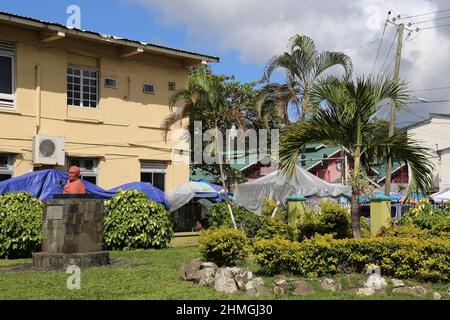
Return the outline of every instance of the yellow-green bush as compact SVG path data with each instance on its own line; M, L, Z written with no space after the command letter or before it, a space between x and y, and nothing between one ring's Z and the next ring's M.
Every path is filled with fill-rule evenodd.
M167 246L173 236L172 224L170 218L170 214L163 205L147 199L147 195L143 192L135 190L119 190L113 198L104 201L105 206L104 227L104 237L106 247L114 250L144 248L163 248Z
M278 237L289 240L294 241L295 239L295 232L294 228L283 222L275 220L276 219L266 218L265 224L257 231L255 238L258 239L272 239Z
M24 258L31 257L31 252L39 251L42 239L42 228L43 206L41 201L32 197L30 193L26 192L19 192L17 193L8 193L0 196L0 258Z
M333 234L335 238L341 239L342 238L348 238L352 236L350 215L348 209L342 207L337 203L330 201L320 201L320 211L317 212L313 211L309 211L305 212L297 225L298 235L300 241L307 238L310 238L316 234L324 235L327 234Z
M201 232L200 236L199 249L204 259L207 261L215 262L217 265L222 266L233 265L235 261L245 259L250 251L249 249L247 236L244 231L226 227L221 227L217 228L214 228Z
M302 242L290 242L286 240L275 239L271 240L259 240L254 243L253 252L257 263L270 273L275 273L281 270L304 276L320 276L332 274L339 272L364 272L367 264L373 263L380 266L382 274L403 278L413 278L432 281L450 281L450 241L436 238L429 239L397 238L392 237L359 239L333 239L330 235L313 237Z

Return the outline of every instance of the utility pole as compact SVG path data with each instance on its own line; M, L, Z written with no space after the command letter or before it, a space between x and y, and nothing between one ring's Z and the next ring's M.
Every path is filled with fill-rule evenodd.
M394 82L398 83L401 58L401 53L402 49L403 39L404 24L402 22L397 26L398 30L397 47L395 63L394 70ZM392 158L390 154L388 157L387 164L385 184L385 196L390 196L391 186L392 164ZM394 135L395 121L395 112L396 106L394 102L391 102L390 107L389 134L389 138Z

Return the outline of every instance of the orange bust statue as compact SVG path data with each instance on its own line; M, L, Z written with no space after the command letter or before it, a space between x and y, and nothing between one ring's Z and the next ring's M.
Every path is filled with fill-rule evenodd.
M84 194L86 193L84 184L83 183L80 179L79 177L80 173L80 169L76 166L71 166L68 173L69 175L69 180L65 186L64 187L64 194Z

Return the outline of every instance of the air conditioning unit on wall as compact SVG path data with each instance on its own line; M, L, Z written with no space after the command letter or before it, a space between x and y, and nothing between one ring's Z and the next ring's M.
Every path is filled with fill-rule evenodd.
M65 137L49 136L37 135L33 137L33 164L41 164L52 165L65 166Z

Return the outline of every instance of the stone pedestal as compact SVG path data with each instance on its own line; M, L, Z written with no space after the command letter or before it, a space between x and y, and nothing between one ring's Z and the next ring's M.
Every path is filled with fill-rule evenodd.
M109 261L109 252L103 250L103 200L87 198L77 198L75 199L56 199L44 201L44 210L45 214L43 222L43 236L41 252L37 253L33 253L33 265L35 268L58 269L65 268L69 265L76 265L80 267L106 265Z

